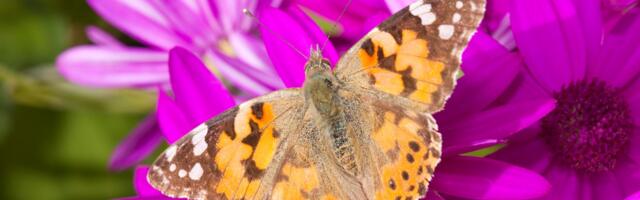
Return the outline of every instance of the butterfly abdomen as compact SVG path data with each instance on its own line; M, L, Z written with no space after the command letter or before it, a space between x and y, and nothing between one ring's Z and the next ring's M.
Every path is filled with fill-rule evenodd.
M353 175L358 174L358 167L356 161L354 148L353 143L348 135L347 129L347 125L346 121L344 117L338 117L329 120L329 130L330 140L332 145L332 149L337 159L338 164L349 173Z

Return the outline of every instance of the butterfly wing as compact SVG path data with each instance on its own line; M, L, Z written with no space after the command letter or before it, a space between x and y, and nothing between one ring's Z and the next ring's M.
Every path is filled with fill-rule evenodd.
M193 130L187 135L171 146L154 162L148 175L148 179L152 186L168 196L195 199L246 199L262 195L265 191L259 187L275 182L274 175L279 171L285 157L284 142L290 134L294 134L296 125L301 123L297 115L302 112L304 101L299 89L279 91L248 101L204 123Z
M398 12L375 28L349 50L336 67L336 74L340 80L356 87L374 91L373 93L381 99L386 99L397 102L414 109L431 113L441 109L453 90L460 69L461 55L484 15L485 0L419 0Z
M377 185L374 191L375 198L380 200L385 199L418 199L426 194L428 187L436 166L440 162L441 150L441 137L437 130L436 122L429 114L414 112L400 106L373 100L373 130L370 136L373 142L371 147L374 164L374 169L378 175Z

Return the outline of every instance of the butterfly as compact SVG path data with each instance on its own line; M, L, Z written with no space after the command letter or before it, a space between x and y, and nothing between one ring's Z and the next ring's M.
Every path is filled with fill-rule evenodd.
M418 199L425 196L436 167L441 158L442 140L432 114L444 108L445 102L453 91L460 68L462 53L484 16L485 0L418 0L384 21L353 46L340 60L333 71L328 61L322 57L319 49L313 50L305 66L306 80L301 88L280 90L245 102L203 123L168 148L152 165L147 177L152 186L168 196L196 199Z

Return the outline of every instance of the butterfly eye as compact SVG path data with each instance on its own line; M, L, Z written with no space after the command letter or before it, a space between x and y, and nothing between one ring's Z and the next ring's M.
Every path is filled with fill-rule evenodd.
M331 64L328 60L324 59L321 61L322 67L327 68L327 69L331 67Z

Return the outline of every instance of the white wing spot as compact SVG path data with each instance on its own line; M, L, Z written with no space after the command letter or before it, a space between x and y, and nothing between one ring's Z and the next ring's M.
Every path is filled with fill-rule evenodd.
M418 7L422 5L423 5L423 0L416 0L415 2L410 4L409 6L409 10L413 10Z
M458 23L461 19L461 15L458 13L454 13L452 18L452 22L454 23Z
M206 142L205 138L208 132L208 128L206 124L202 123L192 131L195 133L192 137L191 141L194 146L193 151L194 155L197 156L201 155L206 149L208 145Z
M192 138L192 144L196 145L198 143L202 141L204 141L206 135L208 131L208 128L206 124L202 123L193 130L195 133Z
M453 36L454 32L454 26L452 25L444 24L446 25L441 25L438 27L439 33L439 37L442 39L449 39Z
M171 146L166 150L165 155L168 162L171 162L176 153L177 146L173 145Z
M178 173L178 176L181 178L186 176L187 172L185 170L181 169L180 169Z
M169 170L172 172L176 170L176 165L175 164L171 164Z
M195 147L193 149L194 156L200 156L206 149L208 145L206 142L202 141L195 145Z
M436 15L434 13L430 12L425 14L424 14L420 16L422 26L423 25L429 25L433 23L436 19Z
M190 179L195 180L199 180L201 177L203 173L203 170L200 164L201 163L196 163L192 168L189 173L189 175Z
M422 0L419 0L415 2L411 4L410 3L409 9L410 13L415 16L419 17L422 25L429 25L433 23L436 19L436 15L435 14L431 12L432 7L431 4L424 4Z
M457 9L461 9L463 6L464 5L462 1L457 1L455 5Z

